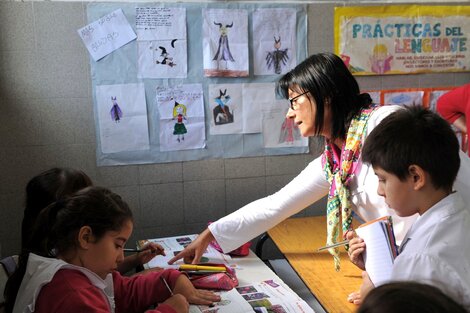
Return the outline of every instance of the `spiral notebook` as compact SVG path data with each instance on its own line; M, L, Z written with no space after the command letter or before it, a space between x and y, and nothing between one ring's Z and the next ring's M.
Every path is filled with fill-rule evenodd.
M389 281L390 282L394 260L398 254L398 250L396 245L395 238L393 231L393 225L391 216L385 216L360 225L356 230L357 235L363 239L366 245L366 249L363 255L366 271L367 271L372 282L377 286Z

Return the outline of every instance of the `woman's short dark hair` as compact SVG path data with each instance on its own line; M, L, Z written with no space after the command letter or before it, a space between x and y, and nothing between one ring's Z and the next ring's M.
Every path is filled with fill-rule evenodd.
M362 152L362 161L370 164L374 167L379 167L388 172L393 174L403 181L409 176L409 166L418 165L429 174L434 187L451 191L460 166L459 142L449 123L437 114L420 106L410 106L398 110L385 117L373 130L366 139Z
M298 93L309 92L309 97L312 97L316 104L315 129L315 134L320 134L324 126L324 115L325 107L329 105L332 115L332 126L331 133L332 139L338 138L345 139L348 127L353 117L359 113L362 109L370 105L372 102L370 95L366 93L360 94L359 85L340 57L331 53L321 53L312 55L283 76L279 81L276 88L279 95L287 99L289 93L289 89L297 91Z
M463 313L467 312L461 305L445 294L439 289L433 286L416 282L409 281L407 282L395 282L382 285L370 291L363 301L360 307L358 308L357 313L399 313L408 312L431 313Z

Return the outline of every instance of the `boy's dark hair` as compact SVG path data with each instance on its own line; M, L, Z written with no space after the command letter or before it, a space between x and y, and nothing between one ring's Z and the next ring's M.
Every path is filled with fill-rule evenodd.
M357 313L397 313L408 312L431 313L463 313L467 312L463 307L440 290L433 286L416 282L398 282L385 284L371 290L364 300L360 307L358 308Z
M26 200L21 230L22 236L21 238L22 248L26 247L34 224L40 212L50 204L74 193L81 189L92 185L92 181L83 171L70 168L53 168L39 174L31 179L26 186Z
M45 257L55 258L57 254L62 254L78 246L77 238L80 228L84 226L89 226L97 242L109 231L116 231L121 229L125 222L133 220L132 212L126 202L118 195L103 187L87 187L68 197L54 202L40 212L32 232L28 247L24 249L20 255L18 268L8 280L5 290L5 304L6 312L12 312L16 297L27 267L29 252Z
M359 113L362 109L369 106L372 102L370 95L366 93L361 94L357 81L348 69L341 58L334 54L330 53L322 53L312 55L283 76L277 83L276 90L279 95L287 99L289 89L296 90L299 94L308 91L307 97L312 97L316 104L315 129L315 134L320 134L324 126L324 113L326 106L329 106L332 116L331 139L341 138L345 139L348 128L353 117Z
M375 127L366 140L362 150L362 161L370 164L374 167L379 167L386 171L395 175L403 182L409 174L409 166L418 165L430 175L433 186L437 189L443 189L451 191L460 166L459 143L455 134L448 123L437 114L420 106L411 106L400 109L383 119L381 123Z

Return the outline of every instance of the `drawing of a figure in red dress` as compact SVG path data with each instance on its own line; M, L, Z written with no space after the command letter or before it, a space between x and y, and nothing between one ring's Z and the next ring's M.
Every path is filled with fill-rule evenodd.
M297 125L295 124L293 119L287 118L286 117L281 127L280 132L279 143L283 143L292 144L295 143L293 142L300 139L300 132Z

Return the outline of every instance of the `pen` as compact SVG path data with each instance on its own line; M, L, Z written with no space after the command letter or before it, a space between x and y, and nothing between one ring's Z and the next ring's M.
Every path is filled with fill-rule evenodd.
M200 271L198 270L205 271L224 272L226 272L226 268L221 266L207 266L199 265L185 264L181 264L179 268L179 270Z
M320 248L319 247L317 251L320 251L332 248L341 246L345 245L349 243L349 240L345 240L343 241L329 245L324 246Z
M173 292L167 282L163 276L160 276L160 278L163 282L170 293L172 297L174 295Z
M150 253L156 253L161 249L153 249L147 248L143 249L133 248L124 248L123 251L126 252L133 253L137 253L149 250L152 252ZM164 250L160 251L163 252L163 251Z

